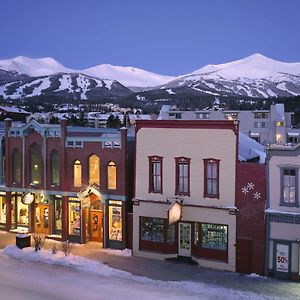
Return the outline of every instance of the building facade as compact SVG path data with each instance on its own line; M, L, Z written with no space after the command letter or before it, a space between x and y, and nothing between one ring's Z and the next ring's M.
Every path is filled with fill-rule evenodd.
M128 175L127 130L103 129L67 126L67 119L62 119L60 125L40 124L33 120L21 125L14 126L8 118L5 122L4 144L5 148L5 180L0 187L0 228L7 231L40 233L53 238L81 243L89 241L95 241L101 243L104 247L117 248L124 248L126 244L126 214L130 197L127 182Z
M293 112L285 112L284 104L274 104L276 105L271 105L270 110L257 110L241 111L237 110L233 111L225 110L213 110L191 111L180 111L174 110L168 105L164 105L161 110L159 117L159 119L164 120L174 119L181 120L239 120L239 131L263 144L271 144L275 143L280 144L287 144L285 143L297 144L300 140L300 129L292 128L292 120Z
M266 233L267 237L266 242L266 273L272 276L280 278L300 280L300 211L299 202L300 182L299 178L300 158L300 144L293 146L283 146L275 145L267 147L267 183L268 181L267 195L266 218L267 222Z
M180 257L190 258L200 265L224 270L235 271L236 267L236 209L235 205L238 138L238 123L234 121L188 121L164 120L162 121L137 121L136 128L136 163L135 196L133 202L133 255L161 259L168 259Z

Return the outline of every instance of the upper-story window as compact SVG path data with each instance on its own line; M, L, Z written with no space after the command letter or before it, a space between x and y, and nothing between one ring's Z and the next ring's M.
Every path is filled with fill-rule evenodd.
M254 114L254 118L257 119L267 119L269 116L268 112L255 112Z
M16 148L13 152L12 157L12 180L14 184L19 184L21 180L21 169L20 158L20 154L18 150Z
M196 113L196 119L209 119L209 113Z
M254 122L254 127L257 128L268 128L268 122Z
M213 198L219 198L219 166L220 160L214 159L210 158L212 159L204 159L204 197Z
M228 120L237 120L238 118L238 113L224 113L224 118Z
M59 185L60 183L60 172L59 167L60 169L59 160L59 154L55 149L51 154L51 184L54 185Z
M299 205L298 198L298 169L294 168L282 168L281 171L281 205L292 206L297 206Z
M73 167L74 173L74 187L81 187L82 183L82 166L80 161L78 160L77 159L74 163Z
M190 194L190 158L182 157L178 157L180 158L175 158L176 162L176 185L175 194L178 195L185 195L189 196Z
M31 173L30 171L31 179L31 184L41 184L41 172L42 166L41 151L40 146L36 144L34 144L30 146L30 163L31 169L30 167Z
M89 157L89 183L91 184L95 184L100 185L100 160L98 156L94 154Z
M148 156L149 162L149 192L156 193L162 193L162 162L163 158L158 156L150 156L149 158Z
M116 189L117 179L117 169L116 164L112 161L110 161L107 166L107 188L110 190L114 190Z
M169 119L181 119L182 118L182 114L180 113L169 113Z

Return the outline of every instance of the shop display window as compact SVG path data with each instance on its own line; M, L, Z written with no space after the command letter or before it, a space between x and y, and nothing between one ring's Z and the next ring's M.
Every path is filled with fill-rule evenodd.
M21 200L22 198L21 196L17 196L17 225L20 226L28 226L29 224L29 206L25 204L23 204Z
M62 199L60 198L55 197L54 201L55 223L55 233L61 233L62 229Z
M164 242L164 219L159 218L141 217L141 239L145 241L160 242Z
M109 236L110 240L115 240L122 241L122 205L121 207L122 202L120 201L110 201L109 204Z
M4 192L2 196L2 192L0 195L0 223L6 223L6 206L7 206L5 193Z
M80 235L80 231L81 215L81 207L80 202L69 202L69 234L72 235Z
M224 225L212 224L207 224L203 223L201 224L202 232L202 248L221 250L227 250L228 238L228 226Z

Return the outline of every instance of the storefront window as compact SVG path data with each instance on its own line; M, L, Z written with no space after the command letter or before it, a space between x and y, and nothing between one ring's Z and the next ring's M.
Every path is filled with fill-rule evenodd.
M0 223L6 223L6 205L7 207L6 200L6 196L5 196L6 194L1 192L0 195Z
M17 195L17 225L20 226L26 226L26 228L29 224L29 206L25 204L22 203L21 199L22 199L21 195Z
M81 164L79 160L76 160L74 163L74 186L77 187L81 187L82 177L82 168Z
M54 201L54 205L55 221L55 232L56 234L60 234L62 230L62 199L59 197L55 197Z
M99 168L100 164L100 161L98 156L94 154L95 155L90 156L89 159L89 183L91 184L95 184L100 185L100 172Z
M80 214L81 207L80 206L80 202L69 202L69 234L72 235L80 235L80 225L81 221Z
M163 232L164 226L164 219L159 218L141 217L141 240L147 241L158 242L164 242L164 236Z
M227 250L228 228L229 227L225 225L211 224L207 224L203 223L202 225L201 223L202 229L202 248L221 250Z
M175 243L175 235L176 229L175 224L171 224L173 225L168 225L167 230L167 243Z
M107 168L108 184L108 189L112 190L116 189L116 177L117 171L116 164L112 161L108 164Z
M109 236L110 240L115 240L122 241L122 206L121 208L122 202L120 201L110 201L109 204Z

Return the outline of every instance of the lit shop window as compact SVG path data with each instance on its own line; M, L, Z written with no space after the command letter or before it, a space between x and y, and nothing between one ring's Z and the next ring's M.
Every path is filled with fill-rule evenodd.
M82 177L82 169L81 162L78 160L77 159L74 163L74 186L77 187L81 187Z
M6 194L2 192L0 192L0 223L6 223L6 208L7 204L6 199Z
M107 174L108 188L109 190L113 190L117 188L116 187L117 171L116 164L112 161L108 163L107 170Z
M95 184L100 185L100 160L98 156L94 154L95 155L90 156L89 159L89 183L91 184Z
M80 220L81 222L80 213L81 208L80 206L80 202L69 202L69 234L72 235L80 235Z
M203 223L201 224L202 230L202 240L201 244L202 248L221 250L227 250L228 236L228 226L224 225L212 224L207 224Z
M141 240L147 241L158 242L164 242L164 219L159 218L141 217Z
M21 173L20 156L19 152L16 148L13 152L12 159L12 179L14 184L17 184L21 182Z
M55 196L54 202L55 220L55 232L56 234L60 234L62 230L62 201L61 196Z
M17 196L17 225L20 226L28 226L29 224L29 206L25 204L23 204L21 200L22 198L21 196Z
M122 202L120 201L110 201L109 204L109 236L110 240L115 240L122 241L122 206L121 208Z
M59 170L59 155L57 151L53 151L51 155L51 180L52 185L59 185L60 181Z
M40 147L36 144L34 144L30 146L30 155L31 173L31 183L34 184L40 184L41 182L41 154Z

